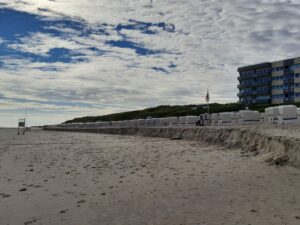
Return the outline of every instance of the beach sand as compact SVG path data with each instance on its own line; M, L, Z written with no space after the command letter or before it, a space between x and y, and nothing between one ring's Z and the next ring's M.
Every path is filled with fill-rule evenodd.
M0 129L0 225L37 224L72 225L192 225L200 224L213 225L300 225L300 170L289 166L281 167L270 166L259 156L244 156L239 149L226 149L225 147L194 141L132 136L126 136L34 130L24 135L16 135L16 129Z

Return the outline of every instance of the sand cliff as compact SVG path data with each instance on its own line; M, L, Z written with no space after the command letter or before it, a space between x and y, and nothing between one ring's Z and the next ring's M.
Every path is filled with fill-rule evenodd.
M287 127L271 126L249 126L245 127L237 126L231 126L229 127L152 127L118 128L113 127L109 128L93 129L64 129L52 127L45 129L52 130L57 130L83 132L88 132L108 134L129 135L135 135L152 137L175 138L190 140L197 140L215 144L219 144L228 148L240 148L243 154L248 155L261 155L267 162L279 165L289 164L298 168L300 168L300 129L291 126Z

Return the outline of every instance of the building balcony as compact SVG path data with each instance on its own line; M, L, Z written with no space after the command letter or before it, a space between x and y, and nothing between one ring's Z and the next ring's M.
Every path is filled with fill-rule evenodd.
M260 81L255 84L258 86L270 86L271 85L271 81Z
M251 96L255 95L251 92L252 93L246 92L248 93L239 93L237 94L239 98L240 97Z
M271 90L267 90L269 91L256 91L256 95L270 95L271 94Z
M251 87L264 86L271 86L271 81L261 81L259 82L243 83L236 86L240 89L243 88Z
M256 83L249 83L245 84L239 84L238 87L240 89L250 87L255 87L256 85Z
M289 88L291 89L285 89L284 88L283 93L286 94L294 93L294 88Z
M252 91L240 93L237 94L238 97L252 96L267 95L271 95L271 90L264 90L262 91Z
M241 76L241 75L238 77L237 78L239 81L242 80L252 79L262 77L271 77L271 73L266 73L264 74L256 74L245 76Z
M294 79L290 79L288 80L284 80L283 84L284 82L284 85L293 85L294 83Z

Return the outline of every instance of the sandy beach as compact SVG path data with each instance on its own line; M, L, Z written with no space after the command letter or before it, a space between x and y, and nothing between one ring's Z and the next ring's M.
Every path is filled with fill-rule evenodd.
M59 225L186 225L204 224L209 225L300 225L300 170L289 166L279 167L269 165L259 156L244 156L239 149L228 149L219 145L211 145L203 142L195 141L133 136L127 136L34 130L24 135L16 135L16 129L0 129L0 225L54 224Z

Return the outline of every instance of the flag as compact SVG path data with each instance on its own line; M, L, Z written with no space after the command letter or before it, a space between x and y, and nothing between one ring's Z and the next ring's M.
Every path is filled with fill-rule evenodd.
M210 99L209 95L209 91L207 89L206 102L209 103Z

